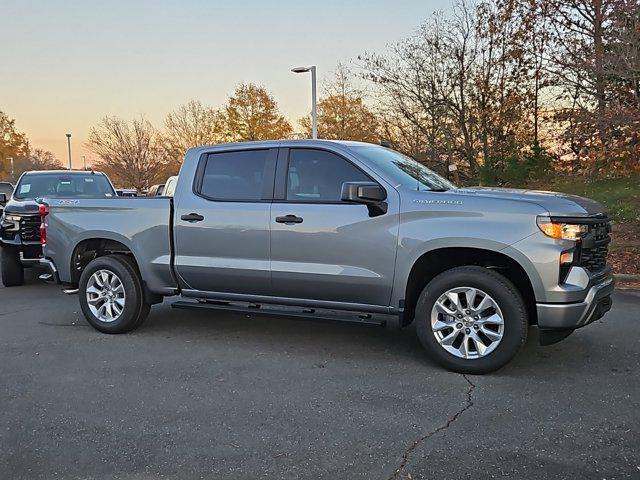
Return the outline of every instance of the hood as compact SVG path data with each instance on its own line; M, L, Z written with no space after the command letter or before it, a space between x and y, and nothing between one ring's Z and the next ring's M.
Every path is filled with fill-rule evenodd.
M33 214L38 213L39 205L34 199L28 199L22 200L11 198L6 204L4 208L4 214Z
M551 216L586 216L605 215L606 211L600 203L583 197L555 192L531 190L490 187L471 187L454 190L459 194L486 198L505 199L533 203L538 205L548 211Z

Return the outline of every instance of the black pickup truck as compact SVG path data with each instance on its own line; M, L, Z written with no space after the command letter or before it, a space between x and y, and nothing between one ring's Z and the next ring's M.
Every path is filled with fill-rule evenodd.
M40 232L41 222L38 199L45 197L50 198L63 198L72 200L76 198L104 198L116 196L115 189L106 175L98 172L60 170L62 171L38 171L26 172L21 176L11 197L6 204L0 220L0 245L2 249L0 256L2 281L5 286L16 286L24 283L24 268L38 266L42 253L41 236Z

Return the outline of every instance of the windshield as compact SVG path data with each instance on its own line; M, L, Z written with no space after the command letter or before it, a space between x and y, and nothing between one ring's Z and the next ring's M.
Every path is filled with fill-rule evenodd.
M354 151L363 156L374 164L383 173L399 185L405 186L414 190L435 191L441 191L456 188L454 184L434 172L425 166L409 157L387 148L372 145L370 146L360 146L352 147Z
M50 198L68 198L72 197L91 198L99 198L115 196L115 192L106 177L101 174L89 174L40 173L36 174L29 174L23 175L15 189L14 198L19 199L32 199L45 197Z

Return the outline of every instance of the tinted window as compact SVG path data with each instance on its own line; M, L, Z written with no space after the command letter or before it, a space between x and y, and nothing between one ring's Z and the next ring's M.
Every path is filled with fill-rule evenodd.
M294 201L316 201L327 202L340 201L342 184L346 182L361 181L372 181L368 176L348 161L335 154L321 150L307 149L290 149L287 185L287 199Z
M27 174L22 176L14 192L14 197L18 199L32 199L45 197L50 198L68 198L72 197L95 198L99 198L115 196L115 192L105 176L100 174L89 174L40 173L38 174Z
M200 192L208 197L223 200L261 200L263 193L265 170L267 164L268 150L252 150L248 151L222 152L208 155Z

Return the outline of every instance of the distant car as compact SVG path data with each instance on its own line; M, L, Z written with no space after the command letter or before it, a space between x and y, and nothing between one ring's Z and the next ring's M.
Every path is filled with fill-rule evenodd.
M24 267L39 266L39 261L42 256L41 219L38 200L44 198L63 198L73 203L75 199L104 198L115 197L116 193L108 177L103 173L88 171L51 170L25 172L20 178L10 200L7 202L0 220L0 245L3 249L0 255L2 283L6 286L20 286L24 280ZM0 200L6 194L0 192Z
M166 196L173 197L176 187L178 176L172 176L168 178L164 189L163 196Z
M117 189L116 192L117 196L122 197L135 197L139 196L139 192L135 189Z
M7 197L7 201L13 193L14 189L14 187L12 183L0 181L0 193L4 193Z
M11 183L7 182L0 182L0 215L2 214L4 207L6 203L11 197L13 193L14 187ZM4 195L4 197L1 196Z
M163 194L164 189L165 185L163 184L157 184L150 187L146 194L146 196L162 196Z

